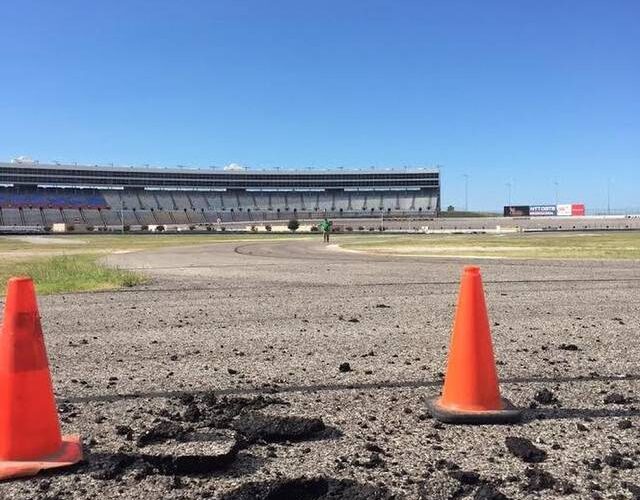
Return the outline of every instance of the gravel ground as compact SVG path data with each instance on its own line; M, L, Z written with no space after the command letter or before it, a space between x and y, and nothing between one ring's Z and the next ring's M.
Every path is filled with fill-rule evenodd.
M509 426L444 426L429 417L425 402L440 390L461 268L470 260L369 256L328 249L318 241L304 240L191 247L110 256L109 261L123 267L146 270L154 279L146 286L131 290L41 297L40 306L64 432L82 434L87 460L72 468L0 485L0 498L33 499L138 498L302 499L595 498L640 498L640 402L639 397L640 262L477 261L482 268L503 395L526 410L523 423Z

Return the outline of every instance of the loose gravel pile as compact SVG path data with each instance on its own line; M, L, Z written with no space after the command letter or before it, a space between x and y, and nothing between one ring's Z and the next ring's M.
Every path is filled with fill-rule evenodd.
M440 391L461 269L467 262L439 259L369 257L325 248L320 242L298 241L187 248L112 256L112 264L148 271L153 281L137 290L41 297L40 306L63 431L82 434L86 460L74 467L0 485L1 499L227 499L371 499L640 498L640 408L638 360L640 356L640 263L624 262L481 261L503 395L526 411L522 424L503 426L447 426L431 419L425 402Z

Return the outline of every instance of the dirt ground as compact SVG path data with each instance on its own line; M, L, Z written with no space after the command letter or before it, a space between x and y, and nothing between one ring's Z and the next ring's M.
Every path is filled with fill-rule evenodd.
M639 401L640 266L638 262L480 260L503 395L526 410L522 424L503 426L445 426L429 417L426 402L440 390L461 269L473 260L376 256L328 249L319 241L284 241L233 243L119 254L108 257L111 264L147 272L153 281L139 289L41 297L41 314L64 432L82 434L86 461L74 467L34 478L0 484L0 499L176 498L285 499L613 498L640 498L640 418Z

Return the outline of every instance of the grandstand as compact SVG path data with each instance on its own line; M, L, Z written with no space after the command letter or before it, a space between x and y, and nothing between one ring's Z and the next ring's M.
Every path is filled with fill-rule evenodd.
M200 224L216 222L275 220L295 217L313 219L325 216L351 218L385 215L396 217L437 216L440 209L440 176L438 170L425 168L371 170L295 171L270 171L203 169L178 169L107 167L28 163L0 163L0 226L49 226L55 223L82 224L97 226L134 225L165 224Z

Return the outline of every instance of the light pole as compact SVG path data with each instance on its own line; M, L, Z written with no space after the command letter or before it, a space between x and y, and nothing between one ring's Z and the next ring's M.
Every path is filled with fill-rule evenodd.
M611 178L607 178L607 215L611 215Z
M468 212L468 183L469 175L467 174L463 174L463 176L465 180L465 212Z
M555 202L556 206L558 205L559 201L559 184L557 180L554 181L555 191Z
M508 206L511 206L512 183L507 181L506 186L508 190Z

